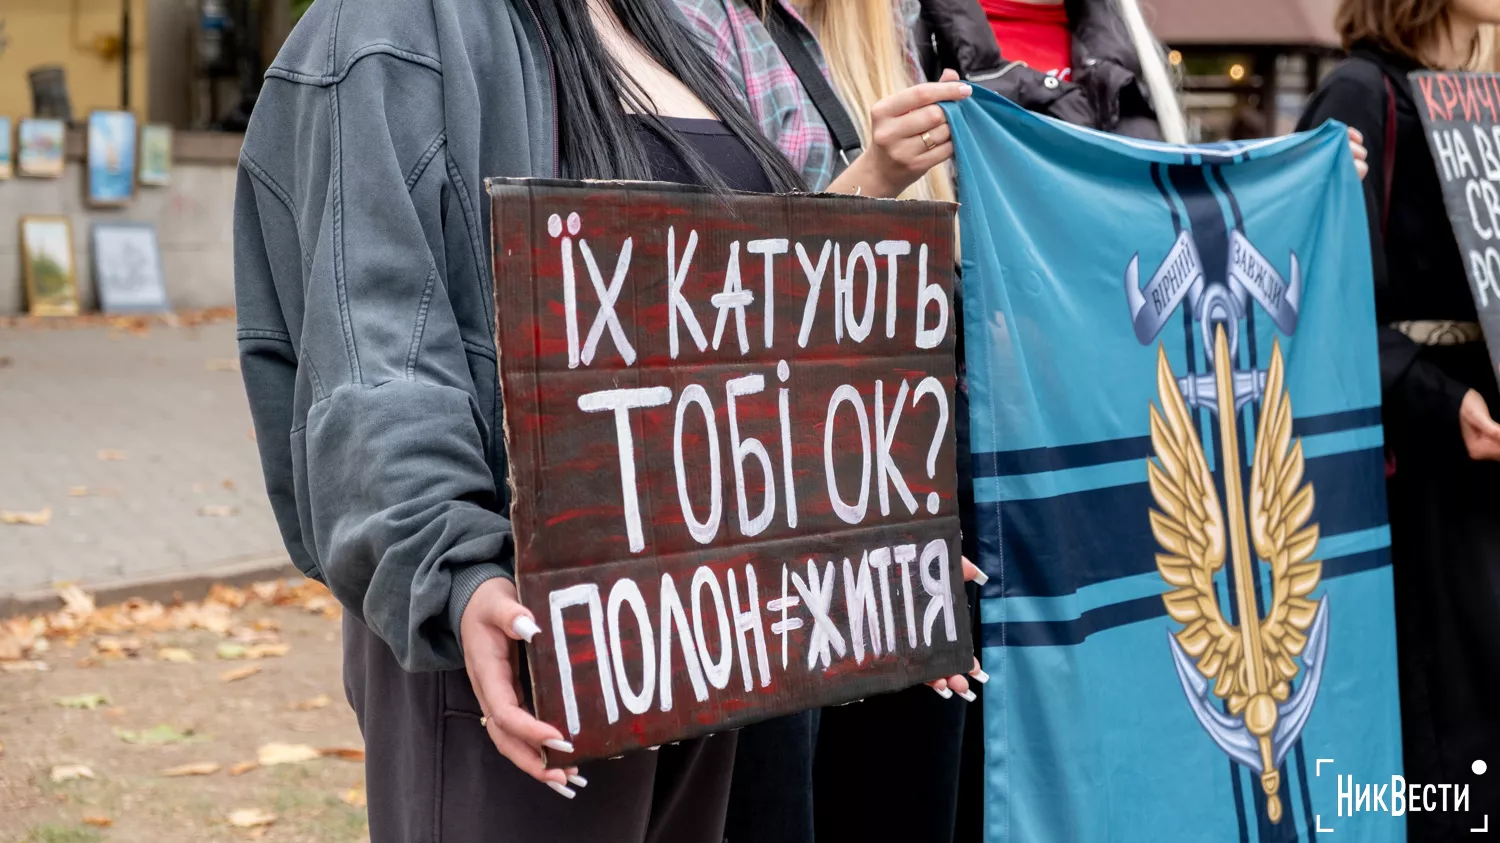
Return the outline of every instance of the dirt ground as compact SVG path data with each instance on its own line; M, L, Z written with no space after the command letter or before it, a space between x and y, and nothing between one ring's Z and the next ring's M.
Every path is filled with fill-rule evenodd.
M257 839L279 843L367 841L360 735L341 688L337 608L250 601L230 612L232 630L220 622L180 629L128 629L119 635L86 634L32 646L25 660L0 661L0 843L203 843ZM232 768L258 759L298 759L231 775ZM210 775L163 776L171 767L220 767ZM225 681L226 672L248 673L246 678ZM308 757L331 747L342 752ZM80 777L82 764L93 777Z

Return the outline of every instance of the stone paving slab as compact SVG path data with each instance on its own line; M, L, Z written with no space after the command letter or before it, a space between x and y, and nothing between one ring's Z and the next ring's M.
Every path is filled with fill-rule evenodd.
M122 581L196 574L238 560L285 556L264 489L243 386L237 370L233 323L224 322L192 327L153 326L143 335L106 327L50 329L23 326L0 328L0 510L38 511L50 506L53 516L46 526L0 525L0 596L31 592L68 581L99 587ZM123 461L100 460L100 450L123 452ZM202 514L206 508L227 508L232 514L218 518ZM72 496L75 487L87 487L87 496Z

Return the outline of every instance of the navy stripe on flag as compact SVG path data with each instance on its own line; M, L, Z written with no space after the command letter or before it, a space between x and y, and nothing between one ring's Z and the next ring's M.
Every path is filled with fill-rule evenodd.
M1014 476L1080 468L1135 459L1145 459L1153 455L1149 435L1063 446L1025 449L973 454L973 469L975 478ZM1380 407L1360 409L1294 419L1293 436L1300 437L1332 433L1380 425L1382 421Z
M1081 644L1090 635L1110 629L1160 617L1166 617L1165 604L1160 596L1146 596L1084 611L1078 618L1066 620L982 624L982 647L1014 646L1064 646ZM1323 561L1323 582L1389 565L1390 551L1388 547Z
M1156 571L1155 555L1160 549L1150 529L1148 511L1155 505L1147 483L1138 483L1036 499L1007 501L998 506L990 502L976 505L976 526L981 547L981 562L991 575L981 594L987 598L1028 596L1051 597L1071 594L1082 588L1115 579ZM1306 459L1305 477L1318 493L1311 521L1318 524L1323 535L1340 535L1383 526L1386 522L1384 501L1385 463L1382 449L1367 449ZM1003 561L1003 577L988 568L998 556Z

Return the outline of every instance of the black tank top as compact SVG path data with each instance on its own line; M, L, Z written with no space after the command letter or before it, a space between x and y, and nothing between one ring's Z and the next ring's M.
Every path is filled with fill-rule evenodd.
M729 188L742 191L772 193L775 189L747 145L742 141L723 123L718 120L665 117L661 121L675 131L701 155L706 164L714 170ZM651 163L653 180L672 183L702 185L702 180L696 177L685 161L651 129L645 120L637 118L636 124Z

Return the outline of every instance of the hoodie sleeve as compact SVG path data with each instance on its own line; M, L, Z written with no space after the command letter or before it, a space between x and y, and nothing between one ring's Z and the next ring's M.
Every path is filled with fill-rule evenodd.
M270 494L287 545L303 571L326 582L340 602L388 644L405 670L420 671L462 667L458 622L475 588L490 578L511 576L511 525L503 513L489 450L492 435L470 361L482 358L479 374L493 373L494 351L463 340L449 293L451 285L485 283L474 271L448 273L452 244L472 239L444 229L467 224L448 178L440 72L419 56L371 52L335 80L300 80L291 74L267 80L243 153L236 213L236 275L242 367Z

